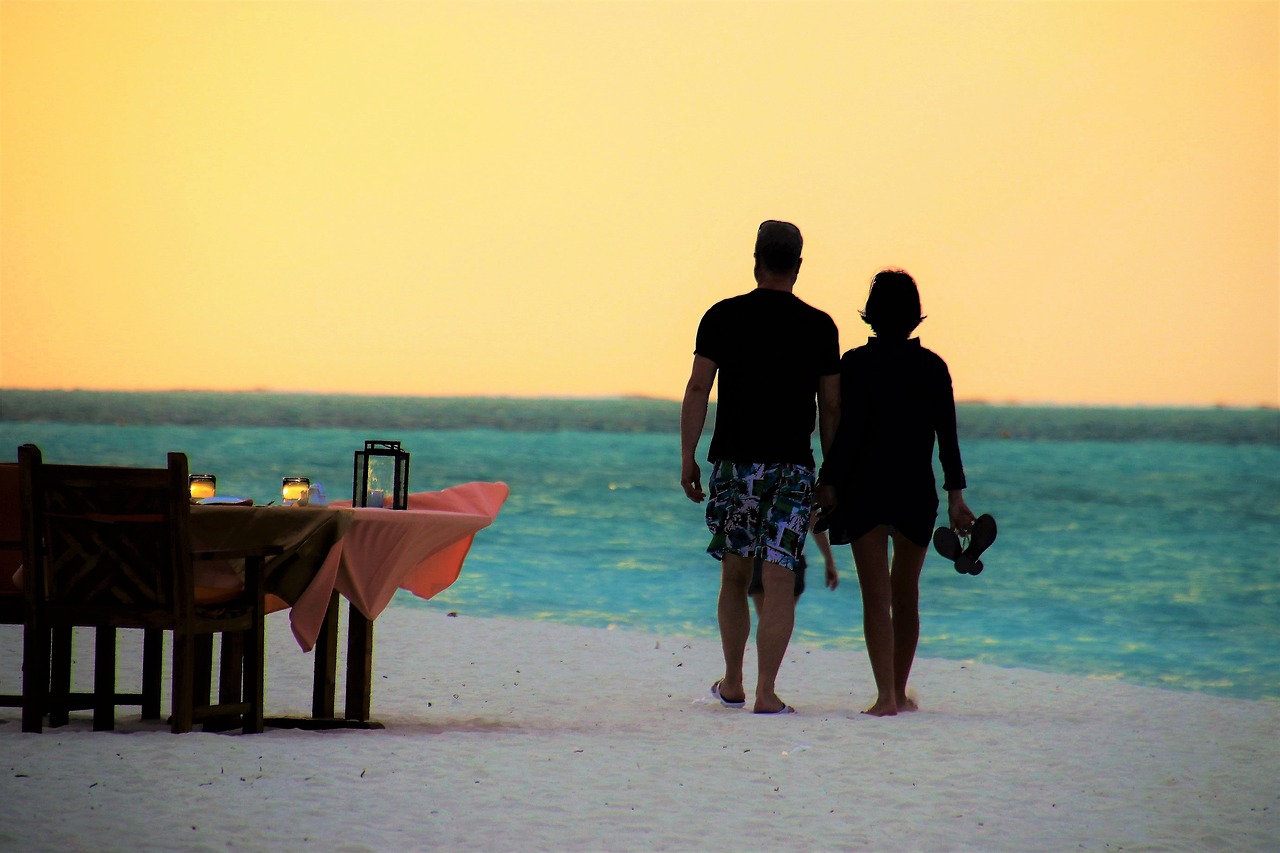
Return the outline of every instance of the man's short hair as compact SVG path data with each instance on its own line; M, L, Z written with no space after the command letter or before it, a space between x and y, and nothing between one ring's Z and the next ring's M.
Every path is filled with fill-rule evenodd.
M800 259L803 245L803 239L798 227L791 223L768 219L759 226L755 248L755 259L773 273L787 273L795 269Z

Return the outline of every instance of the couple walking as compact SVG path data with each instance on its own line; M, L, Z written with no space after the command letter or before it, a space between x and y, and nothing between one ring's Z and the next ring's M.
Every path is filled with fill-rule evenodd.
M707 311L698 327L694 361L681 408L681 485L692 502L708 501L706 517L712 536L707 552L722 562L722 577L717 610L725 662L725 676L712 685L712 693L726 705L740 707L748 701L742 666L751 625L747 591L757 559L764 591L757 616L758 673L752 710L765 715L793 711L777 694L775 681L795 624L794 573L813 521L828 529L832 544L851 544L863 600L865 640L879 695L866 713L883 717L916 708L905 690L919 635L918 582L939 505L931 460L936 435L948 498L949 527L964 536L975 521L961 494L966 485L958 443L953 391L946 363L909 336L923 318L916 284L908 273L888 269L875 275L862 317L876 333L867 343L840 356L837 327L830 317L792 294L802 262L802 237L795 225L770 219L759 226L755 248L755 290L717 302ZM718 380L717 414L707 459L711 467L705 493L695 451L705 422L710 391ZM817 476L810 441L816 419L825 462Z

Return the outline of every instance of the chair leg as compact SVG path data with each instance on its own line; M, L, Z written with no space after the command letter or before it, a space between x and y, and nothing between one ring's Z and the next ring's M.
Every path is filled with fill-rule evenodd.
M244 637L241 632L221 632L218 654L217 705L212 707L206 702L202 703L197 686L193 710L193 722L202 721L204 732L225 731L239 726L243 719L241 715L221 712L222 707L242 704L242 684L245 648ZM212 635L203 635L196 638L197 658L201 656L201 648ZM197 673L197 682L199 685L201 676Z
M145 629L143 645L143 667L141 720L155 720L160 718L161 694L163 679L162 665L163 661L163 642L164 632L159 629Z
M235 704L241 702L243 694L242 683L244 672L245 638L242 632L225 632L220 635L221 639L219 681L219 704Z
M93 730L98 731L114 730L115 704L116 629L107 627L97 627L95 634L95 664L94 685Z
M39 619L26 621L24 628L22 732L41 733L43 725L43 717L49 702L50 664L50 651L51 639L49 631Z
M186 733L192 730L195 659L196 655L194 638L191 634L175 632L173 654L173 680L171 693L172 711L171 731L176 734Z
M194 692L192 696L194 707L206 707L211 704L213 652L213 634L200 634L194 636Z
M51 692L48 702L48 709L51 727L60 727L68 724L69 720L73 642L73 629L69 626L60 626L52 630Z

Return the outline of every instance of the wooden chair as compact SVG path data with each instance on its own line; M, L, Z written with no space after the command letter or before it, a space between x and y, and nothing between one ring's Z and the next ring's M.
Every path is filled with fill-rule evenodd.
M19 447L25 609L23 731L40 732L46 709L52 720L72 704L73 699L57 668L70 663L70 649L59 649L59 634L81 626L96 627L93 702L95 730L114 728L114 705L155 701L158 710L158 685L149 685L144 666L143 694L118 694L115 689L115 628L141 628L157 639L164 630L174 634L171 694L173 733L189 732L196 721L218 722L232 715L242 717L245 733L263 730L264 624L263 558L278 553L280 549L193 551L190 540L186 455L170 452L166 469L46 465L34 444ZM197 605L192 562L204 559L245 560L244 590L229 590L219 600ZM208 704L208 666L203 691L195 686L201 646L211 646L212 634L223 634L223 672L243 673L238 690L223 682L218 704ZM51 635L55 668L51 685ZM227 654L237 655L229 666Z
M23 626L25 621L25 601L22 589L15 584L13 578L22 565L21 510L18 463L0 463L0 624ZM93 693L70 692L73 635L71 627L62 627L43 639L45 645L52 641L51 673L52 693L62 697L56 708L48 708L51 726L66 725L70 711L95 707ZM138 694L117 694L117 704L139 704L142 719L158 719L160 715L163 637L161 630L149 629L144 632L143 691ZM0 694L0 707L23 707L23 694ZM21 657L14 662L15 671L21 667Z
M0 463L0 625L22 626L24 622L24 605L22 592L13 584L12 577L22 563L21 547L20 502L18 483L18 467L16 463ZM22 707L22 694L0 694L0 707ZM17 675L19 665L17 660L5 662L6 667L11 666Z

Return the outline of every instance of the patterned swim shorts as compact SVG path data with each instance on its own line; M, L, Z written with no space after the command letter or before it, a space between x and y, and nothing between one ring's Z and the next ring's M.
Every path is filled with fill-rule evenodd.
M713 536L706 551L718 560L727 553L766 560L794 571L803 551L808 529L815 475L812 467L787 463L755 463L739 464L723 460L715 464L709 484L709 498L706 514L707 524Z

